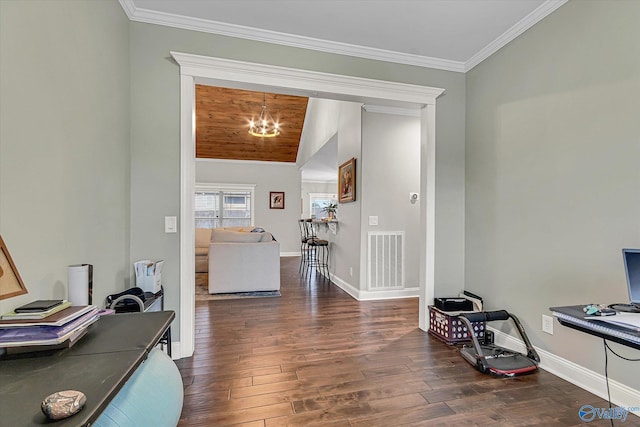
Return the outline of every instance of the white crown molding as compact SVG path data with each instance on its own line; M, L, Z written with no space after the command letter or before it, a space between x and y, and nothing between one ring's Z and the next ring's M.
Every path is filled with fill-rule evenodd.
M133 18L136 12L136 7L132 0L119 0L119 2L125 13L129 19L129 20L133 20Z
M136 8L132 0L118 0L131 21L147 23L238 38L330 53L415 66L458 72L465 72L465 64L461 62L404 53L313 38L232 24L189 17L146 9Z
M395 107L375 105L367 104L362 105L362 109L369 113L375 113L396 115L414 117L419 118L421 113L419 109L411 109Z
M225 23L160 12L136 7L132 0L119 0L122 7L128 17L132 21L147 23L244 39L324 52L408 65L464 73L470 70L524 32L566 3L569 0L548 0L474 55L466 62L441 59L337 42Z
M469 71L510 42L553 12L566 3L569 0L548 0L541 5L501 35L470 58L465 64L465 72Z

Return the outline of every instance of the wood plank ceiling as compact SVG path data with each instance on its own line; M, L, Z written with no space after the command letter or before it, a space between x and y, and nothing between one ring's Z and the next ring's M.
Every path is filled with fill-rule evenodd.
M268 111L280 125L281 133L277 137L271 138L254 137L248 133L249 121L259 116L263 100L263 92L258 92L200 85L196 85L196 158L203 158L287 162L295 162L298 150L308 102L308 98L304 97L266 93L266 103Z

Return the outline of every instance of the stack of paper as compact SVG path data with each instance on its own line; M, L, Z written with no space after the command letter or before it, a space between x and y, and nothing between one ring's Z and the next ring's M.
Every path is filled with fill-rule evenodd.
M89 306L71 306L58 311L42 319L21 318L16 316L0 320L0 348L30 346L44 346L60 344L69 341L73 343L86 332L87 327L98 319L99 308L90 304Z

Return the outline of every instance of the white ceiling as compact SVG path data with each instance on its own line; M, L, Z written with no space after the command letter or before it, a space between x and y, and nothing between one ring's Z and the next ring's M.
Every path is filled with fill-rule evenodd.
M120 0L121 5L131 20L158 24L237 37L348 55L461 72L467 71L562 5L568 0Z

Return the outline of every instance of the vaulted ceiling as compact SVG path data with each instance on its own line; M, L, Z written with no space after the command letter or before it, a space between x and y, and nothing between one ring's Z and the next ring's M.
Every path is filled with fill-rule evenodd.
M202 158L289 162L295 163L309 98L303 97L250 91L200 85L196 85L196 158ZM255 137L248 133L250 119L255 119L259 116L264 96L268 110L281 127L280 135L272 138Z

